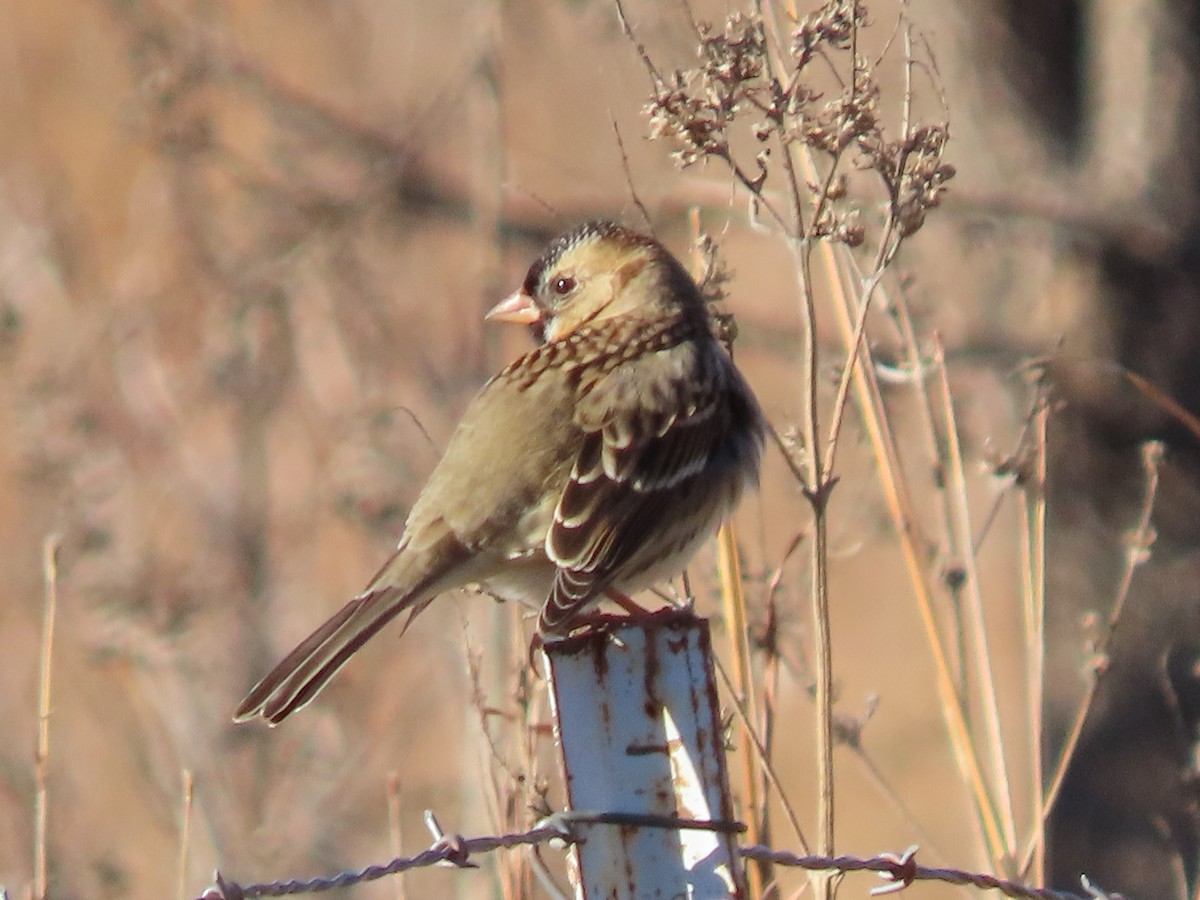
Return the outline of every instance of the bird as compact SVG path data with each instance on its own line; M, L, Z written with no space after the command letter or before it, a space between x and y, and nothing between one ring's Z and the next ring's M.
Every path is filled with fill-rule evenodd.
M593 220L561 235L532 263L520 288L493 307L484 318L528 326L537 344L488 381L468 405L442 456L410 511L397 548L364 590L292 650L250 691L234 713L236 722L260 718L274 726L309 702L364 643L401 613L409 614L401 632L442 592L474 584L495 596L539 607L538 638L556 638L573 632L585 612L607 596L618 600L675 576L734 509L746 489L757 487L766 423L755 395L714 332L714 320L700 289L681 263L655 238L614 222Z

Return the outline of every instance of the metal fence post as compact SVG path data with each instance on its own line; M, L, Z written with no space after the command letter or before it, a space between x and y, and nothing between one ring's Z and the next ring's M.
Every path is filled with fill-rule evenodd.
M546 644L556 731L562 752L572 829L583 841L572 849L572 876L580 900L631 898L745 898L746 892L735 838L741 827L734 819L725 766L723 733L713 671L708 623L688 613L670 612L635 621L613 617L579 635Z

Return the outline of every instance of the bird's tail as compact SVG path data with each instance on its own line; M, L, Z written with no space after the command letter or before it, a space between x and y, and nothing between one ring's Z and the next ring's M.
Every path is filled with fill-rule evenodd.
M398 603L394 588L355 597L295 648L262 679L245 697L234 714L234 720L240 722L260 717L274 725L311 701L324 686L362 645L408 606L402 598Z
M442 590L454 585L442 583L443 578L462 562L466 550L448 532L421 552L403 544L381 569L364 592L350 601L295 648L251 689L234 713L234 721L241 722L260 717L274 725L311 701L358 649L400 613L409 611L408 623Z

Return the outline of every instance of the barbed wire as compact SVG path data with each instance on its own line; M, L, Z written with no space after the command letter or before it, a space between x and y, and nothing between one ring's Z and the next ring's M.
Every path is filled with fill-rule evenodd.
M1086 878L1081 879L1087 894L1082 895L1045 888L1037 888L984 873L976 873L948 868L935 868L918 865L915 860L916 846L898 855L887 853L874 857L799 855L760 845L741 847L738 851L743 858L770 862L776 865L797 867L812 870L835 870L842 873L857 871L875 871L891 883L871 890L871 895L878 895L902 890L917 881L936 881L997 891L1018 900L1121 900L1121 895L1106 893L1094 887Z
M469 857L503 848L540 845L555 840L568 844L579 842L570 829L571 813L561 813L544 819L528 831L468 838L444 834L431 813L425 812L426 823L435 836L434 843L425 851L409 857L396 857L388 863L340 873L334 876L241 885L216 873L215 883L196 900L248 900L259 897L273 897L317 893L376 880L408 870L445 864L460 868L477 868ZM1081 878L1084 894L1033 887L991 875L947 868L933 868L917 864L915 845L900 854L884 853L874 857L802 855L761 845L752 845L739 848L741 858L770 862L780 866L841 872L868 871L876 872L889 883L871 889L872 896L900 891L918 881L933 881L997 891L1016 900L1123 900L1122 895L1103 892L1090 883L1086 877Z
M376 880L411 869L444 863L460 868L477 868L476 864L470 861L471 854L486 853L497 849L546 843L555 837L570 843L572 837L557 824L541 824L528 831L501 835L466 838L459 835L442 835L426 850L412 857L396 857L387 864L370 866L356 871L345 871L334 876L242 885L226 879L218 871L215 884L203 893L197 900L247 900L259 897L274 897L322 892Z

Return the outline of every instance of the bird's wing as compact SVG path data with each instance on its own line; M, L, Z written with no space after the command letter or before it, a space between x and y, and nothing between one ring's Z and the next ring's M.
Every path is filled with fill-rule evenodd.
M755 476L761 445L757 406L729 361L713 342L688 342L628 361L582 387L575 420L584 433L583 445L560 497L547 538L547 554L559 568L539 626L545 634L563 633L577 614L612 584L637 579L638 574L694 545L697 535L723 513L744 480Z
M571 390L564 379L538 377L547 370L545 354L530 353L485 386L467 408L442 457L411 510L399 546L366 588L294 649L252 689L235 712L235 721L260 717L276 724L311 700L362 645L398 615L409 611L409 622L439 593L490 577L512 558L541 548L559 488L566 477L579 435L570 415ZM551 490L551 501L541 510L538 502Z

